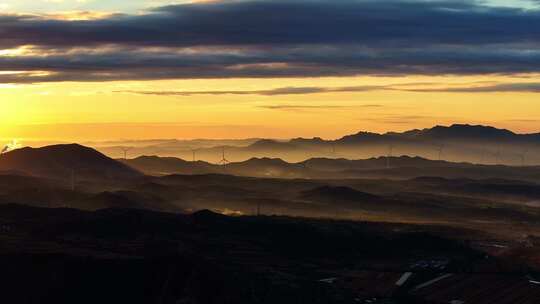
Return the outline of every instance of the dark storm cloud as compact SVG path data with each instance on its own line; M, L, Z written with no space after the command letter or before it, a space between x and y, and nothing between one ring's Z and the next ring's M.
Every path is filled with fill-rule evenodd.
M382 45L419 43L474 44L538 41L540 22L538 12L506 8L488 8L477 5L472 1L401 1L391 0L343 1L268 0L264 1L232 1L186 4L162 7L143 15L117 15L103 19L87 21L73 21L45 20L30 16L8 16L0 17L1 34L0 45L11 46L26 44L65 46L77 46L107 44L124 44L138 46L184 46L235 45L325 44L344 43L378 44Z
M37 16L0 16L0 49L14 48L25 45L37 46L35 52L27 56L0 57L0 70L51 71L50 75L39 77L29 77L25 75L0 75L1 82L84 81L139 79L330 76L363 75L515 73L540 72L540 11L486 7L471 1L450 0L446 1L380 0L375 1L345 0L325 1L309 0L252 0L186 4L162 7L139 15L114 15L99 20L79 21L50 20Z

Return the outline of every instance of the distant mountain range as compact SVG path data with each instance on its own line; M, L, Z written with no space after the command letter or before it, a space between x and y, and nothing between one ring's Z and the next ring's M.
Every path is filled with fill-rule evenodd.
M540 143L540 133L524 134L518 134L506 129L500 129L489 126L461 124L454 124L450 126L436 126L432 128L422 129L416 129L403 132L390 132L382 134L366 132L360 132L356 134L343 137L334 142L348 143L360 140L380 140L381 138L392 139L438 141L467 141L471 140L492 141L494 140L516 142L533 142Z
M199 161L193 162L171 157L163 158L156 156L145 156L121 161L131 167L146 174L156 176L178 174L182 175L203 174L224 174L242 176L273 178L334 179L348 179L365 178L376 179L380 178L391 179L407 179L428 176L436 176L448 178L468 178L473 179L502 178L535 181L540 181L540 167L521 167L497 165L477 165L469 163L457 163L431 160L418 157L382 157L359 160L316 158L296 163L290 163L280 159L262 158L254 158L241 162L237 162L220 165Z
M369 216L389 215L414 219L446 219L459 220L471 214L478 219L490 219L509 216L516 220L531 220L529 207L538 207L540 167L517 167L497 165L479 165L433 160L417 157L381 157L359 160L316 158L294 163L274 158L252 158L246 161L217 165L201 161L188 161L177 158L148 156L125 160L114 160L90 148L78 145L56 145L37 149L24 148L0 155L0 177L0 204L20 203L33 206L59 208L69 207L90 210L106 208L132 208L174 212L181 212L206 208L226 214L250 214L261 208L271 214L285 214L303 216L325 216L336 213L337 217L355 218ZM510 212L516 204L526 209ZM499 202L498 208L493 208L493 202ZM69 182L76 175L74 184Z
M261 139L243 148L247 150L255 151L260 150L288 150L303 147L317 147L323 145L355 145L360 144L367 145L384 143L389 144L393 143L397 144L416 143L414 144L450 143L455 142L464 143L468 142L476 144L480 142L492 143L496 141L501 144L515 143L536 144L540 144L540 133L526 134L518 134L505 129L499 129L488 126L460 124L456 124L449 126L436 126L432 128L419 130L418 129L402 132L390 132L382 134L362 131L352 135L348 135L335 140L325 140L319 137L311 138L297 138L286 141L281 141L269 139Z
M535 151L539 146L539 134L517 134L507 130L481 126L453 125L449 127L440 127L396 133L379 134L362 132L331 141L318 138L308 139L298 138L287 141L259 140L243 147L219 146L194 151L196 159L206 152L217 155L220 161L224 150L227 161L222 165L205 161L189 161L175 157L143 156L132 159L113 159L91 148L75 144L55 145L38 148L23 148L0 155L0 172L11 175L23 175L60 180L70 180L74 178L79 182L97 180L117 181L143 177L143 174L158 176L174 174L227 174L241 176L280 178L333 179L372 178L406 179L427 176L437 176L449 178L503 178L535 181L540 179L540 167L530 166L538 155ZM468 160L479 151L483 151L484 165L478 165ZM435 152L434 157L407 156L423 153L413 153L413 149ZM459 158L454 155L457 148L463 149L463 155ZM365 154L376 154L380 152L377 157L361 157ZM257 155L270 155L274 157L257 157ZM493 144L496 150L487 151ZM451 157L460 161L447 161ZM234 161L244 156L246 160ZM297 157L301 161L290 161Z
M453 141L466 141L470 140L491 141L495 140L500 141L517 142L540 143L540 133L524 134L518 134L505 129L500 129L488 126L461 124L455 124L448 127L444 126L437 126L429 129L413 130L401 133L389 133L385 134L400 137L427 140L433 140L444 141L448 140Z
M236 162L248 160L252 158L279 158L291 162L299 162L312 158L334 158L363 159L382 156L417 156L434 160L438 159L459 162L465 161L473 163L519 165L540 164L540 133L526 134L518 134L505 129L477 125L456 124L449 126L437 126L432 128L402 132L390 132L382 134L367 132L360 132L334 140L326 140L319 138L297 138L289 140L257 139L238 141L231 140L225 141L170 141L149 145L129 145L133 148L128 152L131 157L147 155L169 156L192 160L193 159L216 163L220 161L224 149L227 160ZM113 157L124 157L120 146L101 146L97 149Z

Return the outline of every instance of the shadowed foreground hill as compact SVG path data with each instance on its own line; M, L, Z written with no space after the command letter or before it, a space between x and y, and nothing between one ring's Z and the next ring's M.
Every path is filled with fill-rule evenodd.
M25 148L5 153L0 156L0 171L8 171L12 170L25 173L32 176L57 179L71 179L73 172L78 180L100 180L129 179L142 176L138 171L108 157L91 148L86 147L76 144L70 144L68 145L56 145L39 148Z
M360 160L312 159L303 163L288 163L279 159L261 158L221 166L178 159L143 158L141 162L159 175L176 169L187 175L146 176L93 150L76 145L14 151L2 156L0 171L11 173L0 177L0 268L3 272L2 301L8 303L157 303L162 304L285 303L426 303L421 300L442 296L455 286L461 288L437 303L451 303L456 295L470 294L480 289L502 304L538 304L540 293L534 282L540 263L538 232L540 190L536 182L504 179L450 179L439 177L403 178L431 172L430 176L520 176L529 179L539 172L537 167L480 166L407 157ZM75 166L82 181L72 190L65 181ZM437 290L416 288L436 279L443 280ZM365 177L370 175L393 177L389 179L338 179L342 177ZM454 276L470 283L445 283ZM218 170L220 174L194 175L205 170ZM401 278L409 278L406 286L396 287ZM482 304L486 302L466 300L466 304Z
M207 304L236 303L351 303L350 292L318 281L323 278L366 268L384 271L386 262L396 271L406 271L409 267L409 261L443 255L455 261L454 271L466 267L469 260L477 259L479 255L459 242L435 236L416 227L400 226L400 232L394 232L393 226L275 217L226 217L205 210L188 216L127 209L110 209L93 212L84 212L67 209L44 209L10 205L0 206L0 225L10 228L0 235L2 251L0 262L6 280L3 284L3 299L9 303L154 303L162 304L193 303Z
M229 217L205 210L192 214L174 214L128 209L108 209L92 212L86 212L68 209L46 209L3 204L0 208L0 226L3 230L0 236L0 266L3 272L2 299L7 303L112 303L201 304L350 303L451 303L422 301L443 292L440 288L429 292L417 287L440 277L441 273L450 273L472 282L470 288L455 284L443 288L461 287L458 295L489 291L491 297L504 297L504 301L490 303L515 304L536 304L540 298L540 290L527 281L527 274L534 275L533 269L523 266L518 260L486 255L470 246L470 241L483 236L474 231L437 226L369 223L282 217ZM400 289L395 284L405 275L411 277ZM506 283L492 291L494 281ZM382 298L383 302L372 302L373 297ZM481 301L469 301L473 304L485 304Z

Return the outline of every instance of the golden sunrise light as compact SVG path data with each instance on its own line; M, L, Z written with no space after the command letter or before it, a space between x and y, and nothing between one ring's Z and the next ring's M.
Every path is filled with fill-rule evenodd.
M245 138L266 135L275 139L300 136L334 138L360 130L367 130L379 132L404 130L458 122L466 122L504 127L521 132L535 132L537 127L536 118L540 116L540 108L535 106L535 92L452 92L451 89L470 89L496 85L500 83L527 84L531 80L512 76L450 76L360 77L265 79L159 80L149 81L73 82L8 85L2 89L3 108L0 117L6 137L81 140L132 138ZM288 93L266 96L257 92L263 90L277 90L285 88L316 88L327 90L302 94ZM351 92L337 90L355 87L375 87ZM193 94L182 95L181 91Z
M225 24L235 17L243 4L221 1L140 1L113 4L106 1L4 1L5 20L0 45L0 90L1 97L0 128L3 138L76 141L151 138L234 138L265 137L272 138L313 137L336 138L363 130L375 132L401 131L457 123L490 125L523 133L536 133L540 111L536 104L538 74L533 36L523 33L515 38L485 31L482 39L477 39L474 25L466 38L458 27L436 28L438 35L409 33L417 41L407 46L404 36L392 31L356 32L343 28L335 39L324 31L338 25L313 18L287 35L289 22L286 15L280 23L272 19L251 20L254 32L244 32L242 27L213 27L212 19ZM473 9L474 19L487 19L490 11L498 13L522 10L522 14L536 14L535 6L525 1L490 1ZM180 11L192 12L210 27L205 33L199 32ZM367 11L393 13L391 7L376 6L368 2L356 4ZM308 11L315 10L313 3L295 4ZM433 4L428 10L444 15L444 10ZM270 1L264 1L267 9L281 9ZM373 15L362 23L380 21ZM331 10L345 9L349 4L344 3ZM409 22L410 16L400 15L403 23ZM137 29L129 30L129 24L140 24ZM185 28L173 29L175 24L184 24ZM456 6L456 11L465 14L466 10ZM312 29L324 34L312 36Z
M540 304L540 0L0 0L0 267L2 275L0 298L1 304L354 304Z

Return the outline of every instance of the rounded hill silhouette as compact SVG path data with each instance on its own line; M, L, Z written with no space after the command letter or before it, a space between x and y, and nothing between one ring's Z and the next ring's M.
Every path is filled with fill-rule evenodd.
M56 145L39 148L23 148L0 155L0 171L7 171L9 170L21 172L34 176L57 179L71 179L72 174L76 175L77 179L128 179L143 176L138 171L110 158L91 148L76 144L68 144L64 145Z

